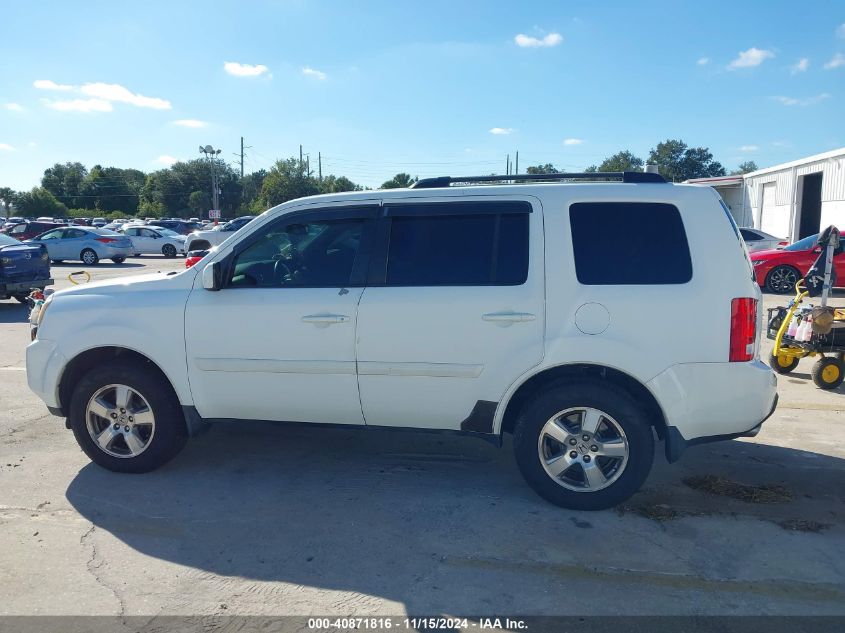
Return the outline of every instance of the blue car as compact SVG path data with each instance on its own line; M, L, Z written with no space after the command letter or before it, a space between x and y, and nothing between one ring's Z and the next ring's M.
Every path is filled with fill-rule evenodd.
M52 229L24 243L29 244L40 244L46 246L50 259L55 263L59 263L65 260L81 261L86 265L92 266L98 264L101 259L109 259L118 264L122 264L128 256L134 254L131 240L125 236L108 230L82 226L68 226L70 227Z
M9 236L0 234L0 299L14 298L24 304L31 291L36 288L43 290L47 285L53 284L53 280L50 276L50 257L44 245L23 243Z

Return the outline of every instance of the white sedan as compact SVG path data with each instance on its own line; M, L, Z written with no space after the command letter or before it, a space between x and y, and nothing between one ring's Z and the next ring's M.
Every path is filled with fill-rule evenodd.
M171 230L159 227L139 225L141 226L124 226L123 232L131 241L135 255L150 254L162 254L166 257L174 257L178 254L185 255L185 243L186 237Z

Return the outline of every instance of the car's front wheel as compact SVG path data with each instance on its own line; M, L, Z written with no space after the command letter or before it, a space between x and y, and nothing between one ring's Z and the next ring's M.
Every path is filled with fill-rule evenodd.
M111 260L116 264L123 264L126 258L124 257L115 257Z
M165 257L170 258L176 257L177 251L175 247L171 244L165 244L162 248L162 252Z
M765 283L766 289L775 294L787 294L795 291L795 286L800 278L800 272L795 268L788 265L780 265L775 267L768 273Z
M69 407L69 424L79 445L92 461L109 470L120 472L142 473L156 469L172 459L183 447L187 439L186 424L175 393L162 375L147 363L129 360L115 360L90 370L79 382L74 390Z
M589 382L561 384L543 393L523 408L514 431L514 449L518 465L527 482L540 496L557 505L574 510L599 510L612 507L626 500L638 490L650 472L654 454L654 441L651 429L643 410L627 392L613 384Z

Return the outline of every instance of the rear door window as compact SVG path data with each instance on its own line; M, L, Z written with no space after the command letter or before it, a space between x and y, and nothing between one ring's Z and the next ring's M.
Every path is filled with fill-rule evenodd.
M631 285L684 284L692 279L692 263L686 234L679 210L673 204L632 202L586 202L572 204L569 211L576 273L579 282L586 285Z

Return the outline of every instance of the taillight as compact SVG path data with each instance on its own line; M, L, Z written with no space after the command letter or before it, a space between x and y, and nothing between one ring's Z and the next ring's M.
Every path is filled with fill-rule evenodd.
M116 242L119 240L118 239L107 237L99 237L101 238L96 238L96 241L107 244Z
M779 247L784 247L789 245L789 242L787 241L780 241L778 244Z
M753 298L733 298L731 304L731 314L729 362L743 362L752 360L753 356L756 337L757 305L757 300Z

